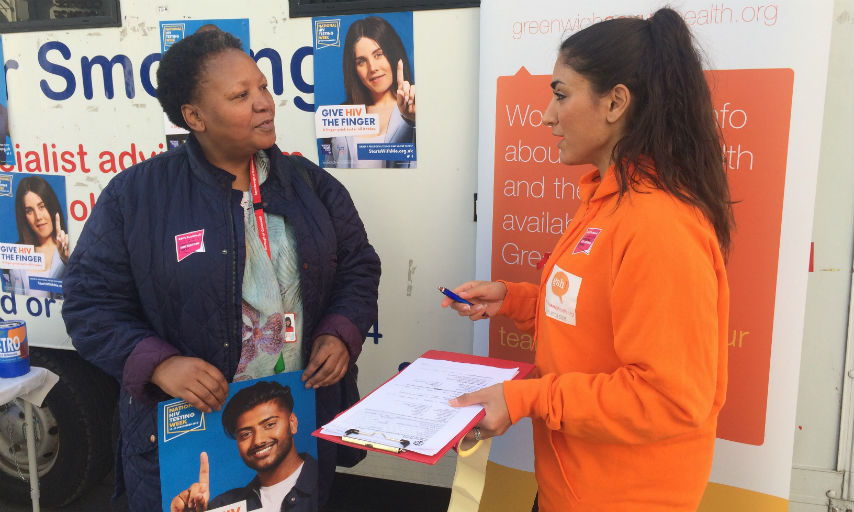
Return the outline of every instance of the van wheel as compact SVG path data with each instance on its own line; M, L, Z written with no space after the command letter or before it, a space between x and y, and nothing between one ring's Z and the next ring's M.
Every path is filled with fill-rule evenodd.
M68 504L81 496L93 485L101 481L112 468L112 431L117 392L117 383L93 366L82 360L76 352L40 349L31 349L31 366L43 367L57 374L61 378L47 396L42 407L33 407L36 448L40 488L40 503L46 507L58 507ZM24 425L23 408L16 401L0 406L0 494L8 501L27 503L30 499L29 470Z

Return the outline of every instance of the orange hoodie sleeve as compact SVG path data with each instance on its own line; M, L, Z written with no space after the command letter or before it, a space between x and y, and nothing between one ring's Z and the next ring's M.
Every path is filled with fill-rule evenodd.
M714 232L689 208L678 209L676 216L672 207L643 212L645 218L628 219L614 237L609 265L611 287L609 301L613 340L603 339L603 343L612 343L621 365L611 373L593 374L574 373L548 374L536 379L504 383L505 397L513 423L526 416L542 419L549 428L593 441L628 443L643 443L662 439L694 429L708 419L714 408L722 404L725 387L726 334L728 315L728 286Z
M538 286L534 284L526 282L516 283L498 280L507 287L507 293L498 314L507 316L513 320L519 330L527 332L533 332L534 328L537 301L539 290Z

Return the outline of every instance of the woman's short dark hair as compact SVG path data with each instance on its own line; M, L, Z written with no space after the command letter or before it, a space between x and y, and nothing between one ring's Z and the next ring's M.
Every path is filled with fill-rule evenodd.
M716 122L708 85L703 72L701 58L688 28L678 13L668 8L658 10L650 19L622 18L600 22L570 36L561 44L559 60L591 82L594 93L605 94L618 84L626 85L632 95L625 132L614 148L612 156L621 197L641 181L649 183L700 209L713 226L723 253L728 254L733 226L732 206L722 152L722 137Z
M349 28L345 38L342 62L343 77L346 96L345 104L359 104L372 105L374 101L369 91L361 81L356 70L355 57L355 44L363 37L376 41L391 66L392 80L391 91L396 92L398 87L397 76L397 64L399 60L403 60L403 68L404 80L414 84L408 57L405 48L399 36L392 26L383 18L372 16L355 21Z
M195 99L200 78L206 61L214 55L231 49L242 50L241 41L230 33L218 29L200 31L184 38L170 47L163 56L157 71L157 98L170 121L176 125L189 130L180 108Z
M57 227L67 232L64 214L57 195L46 180L40 177L24 177L18 184L15 195L15 212L19 239L17 243L31 245L39 245L38 237L27 221L24 204L24 197L29 191L40 197L49 213L51 222L54 226L51 235L55 238ZM57 212L60 217L60 226L55 226L55 219Z
M244 413L261 404L271 401L276 401L281 408L289 413L293 412L293 399L290 388L274 381L261 381L239 391L228 401L224 408L221 421L225 432L230 438L235 439L235 434L238 418Z

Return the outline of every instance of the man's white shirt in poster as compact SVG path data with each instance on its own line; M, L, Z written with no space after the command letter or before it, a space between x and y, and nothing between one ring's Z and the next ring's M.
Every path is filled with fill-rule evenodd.
M283 481L268 487L260 487L261 504L262 504L261 512L280 512L282 501L295 485L303 467L304 462L299 468Z

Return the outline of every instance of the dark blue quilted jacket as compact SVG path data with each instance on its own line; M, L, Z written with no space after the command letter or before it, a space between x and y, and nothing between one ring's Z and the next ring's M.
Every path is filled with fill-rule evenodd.
M187 144L129 168L111 180L101 194L71 256L63 283L63 317L74 346L83 357L122 382L127 359L142 340L160 339L183 355L202 358L217 367L231 381L241 355L241 289L244 255L242 227L233 221L232 176L208 163L194 137ZM345 341L354 363L366 334L376 320L380 262L365 233L364 227L346 189L325 171L303 158L301 171L274 146L268 150L271 172L261 189L265 212L282 215L294 229L298 248L303 298L303 332L312 334L303 345L305 362L310 354L312 340L319 334L333 333ZM156 467L128 467L128 457L156 449L155 404L134 397L124 385L120 395L121 449L126 472L157 472ZM317 391L317 424L328 422L340 410L343 396L355 386L355 379L350 375L337 384ZM204 228L204 250L178 262L175 236ZM319 458L323 460L325 450L319 446ZM330 461L319 460L322 467Z

